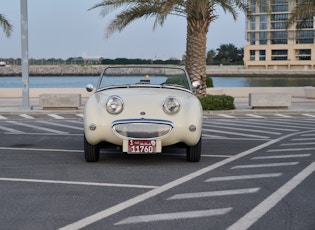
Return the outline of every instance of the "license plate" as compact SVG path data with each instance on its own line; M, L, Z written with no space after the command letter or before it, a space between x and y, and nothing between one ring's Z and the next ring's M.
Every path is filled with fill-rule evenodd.
M128 140L128 153L155 153L157 149L157 141L155 140Z

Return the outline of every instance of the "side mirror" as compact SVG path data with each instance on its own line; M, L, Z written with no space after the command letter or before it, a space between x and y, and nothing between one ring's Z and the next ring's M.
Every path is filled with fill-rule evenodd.
M94 86L92 84L88 84L86 87L87 92L92 92L94 90Z
M195 93L198 89L199 89L201 85L199 81L196 81L192 82L192 88Z

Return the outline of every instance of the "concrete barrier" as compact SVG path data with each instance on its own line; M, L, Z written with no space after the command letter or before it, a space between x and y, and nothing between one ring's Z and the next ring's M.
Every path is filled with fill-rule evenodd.
M79 94L40 94L39 97L39 105L45 109L76 109L80 107L81 103L81 95Z
M305 97L308 98L315 99L315 87L305 87L304 91L305 89Z
M291 94L285 93L250 93L249 96L249 107L250 105L253 109L256 108L286 108L290 106L291 106Z

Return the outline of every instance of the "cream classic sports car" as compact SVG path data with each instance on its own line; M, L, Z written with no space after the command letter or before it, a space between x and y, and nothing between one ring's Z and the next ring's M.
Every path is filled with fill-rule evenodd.
M175 67L114 66L105 68L100 77L97 87L94 89L92 85L86 86L89 92L95 90L94 94L90 96L85 105L84 124L84 144L85 160L88 162L95 162L99 160L100 152L100 148L118 147L124 152L131 154L146 154L161 153L164 147L168 146L173 147L182 147L186 148L186 160L192 162L199 162L201 153L202 108L198 98L194 95L194 91L201 85L197 82L191 83L188 75L184 69Z

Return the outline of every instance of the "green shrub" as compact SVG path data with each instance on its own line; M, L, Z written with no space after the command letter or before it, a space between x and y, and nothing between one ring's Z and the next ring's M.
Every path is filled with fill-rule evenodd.
M213 86L213 81L211 77L206 77L206 84L207 88L212 88Z
M235 109L234 101L234 97L226 95L207 95L206 97L200 98L200 100L203 110L228 110Z

